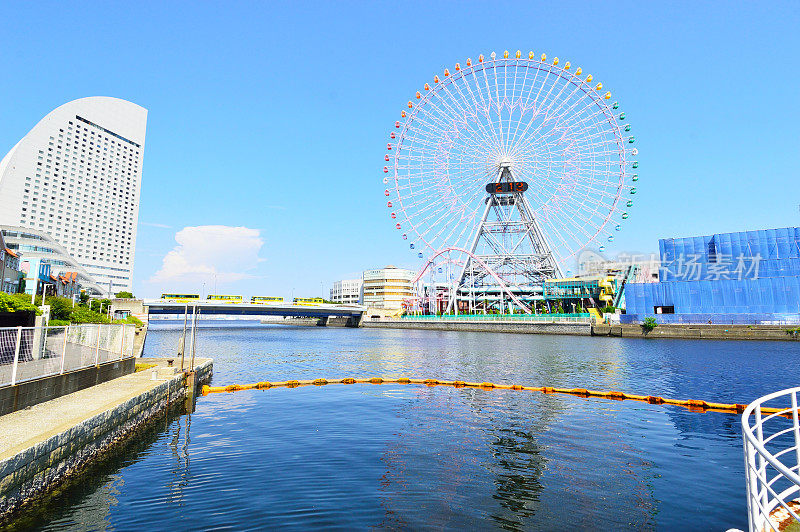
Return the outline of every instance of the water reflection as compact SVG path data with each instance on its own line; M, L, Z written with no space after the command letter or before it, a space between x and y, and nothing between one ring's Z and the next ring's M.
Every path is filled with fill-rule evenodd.
M258 528L383 528L624 529L674 529L743 527L745 508L740 437L737 416L693 413L682 409L647 404L512 391L390 385L333 386L242 392L201 397L193 414L169 419L75 489L28 521L50 530L80 525L127 529L176 527L194 529L243 525ZM248 329L205 329L198 334L198 355L215 358L214 384L364 375L407 376L603 389L686 398L743 402L765 390L792 386L800 345L693 341L643 341L630 339L314 328L260 327ZM151 330L146 353L156 356L175 349L178 332Z

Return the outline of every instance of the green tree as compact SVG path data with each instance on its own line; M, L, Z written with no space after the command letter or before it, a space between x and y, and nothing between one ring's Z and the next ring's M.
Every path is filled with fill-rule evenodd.
M116 297L122 299L132 299L135 297L134 296L131 292L127 291L121 291L116 294Z
M80 304L83 306L87 306L89 299L89 295L85 292L81 292L80 297Z
M50 316L51 320L70 320L73 308L72 307L72 301L67 298L56 296L51 296L46 298L46 303L51 307Z

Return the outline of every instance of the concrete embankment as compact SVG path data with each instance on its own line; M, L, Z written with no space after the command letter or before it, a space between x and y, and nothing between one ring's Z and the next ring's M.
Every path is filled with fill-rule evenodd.
M596 325L592 327L592 336L632 337L641 338L714 339L731 340L772 340L795 341L800 340L800 334L789 332L794 327L773 325L737 325L707 324L659 325L651 331L646 333L640 325L632 324L624 325Z
M368 328L417 329L449 331L493 332L510 333L579 335L587 336L591 335L591 326L587 323L543 323L521 322L490 322L468 321L461 322L451 321L427 321L399 320L369 321L365 320L361 326Z
M369 328L413 329L448 331L496 332L511 333L585 335L642 338L720 339L731 340L775 340L796 341L800 340L800 333L792 333L789 326L765 325L720 325L708 324L660 325L646 334L640 325L596 325L569 323L538 323L524 322L430 321L396 320L369 321L365 320L361 326Z
M86 467L130 439L135 433L160 418L169 407L187 399L187 376L168 365L167 360L148 358L142 362L155 363L157 367L128 375L0 417L0 524L18 509L31 503L70 479L78 476ZM195 386L209 382L212 374L212 361L208 359L195 359Z

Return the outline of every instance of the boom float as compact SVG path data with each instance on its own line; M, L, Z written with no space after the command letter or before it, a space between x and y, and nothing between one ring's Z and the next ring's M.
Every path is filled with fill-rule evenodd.
M678 400L649 395L648 396L628 394L617 391L600 391L577 388L534 387L515 384L499 384L488 382L451 381L434 379L394 378L371 377L369 378L356 378L297 380L274 382L265 381L244 385L235 384L215 387L204 385L201 392L204 396L213 393L233 392L244 390L263 390L278 387L296 388L302 386L322 386L330 384L414 384L430 386L451 386L457 388L473 388L540 392L546 394L564 394L587 398L594 397L615 400L630 400L644 402L651 404L680 406L696 412L703 412L707 411L742 414L748 405L708 402L701 400ZM766 414L778 414L784 411L777 408L762 408L761 413Z

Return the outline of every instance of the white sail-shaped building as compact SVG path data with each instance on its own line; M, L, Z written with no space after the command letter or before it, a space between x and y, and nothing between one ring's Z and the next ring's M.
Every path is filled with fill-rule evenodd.
M99 285L112 293L131 290L147 115L147 110L131 102L111 97L90 97L76 100L60 106L42 119L0 162L0 224L31 228L45 232L62 245Z

